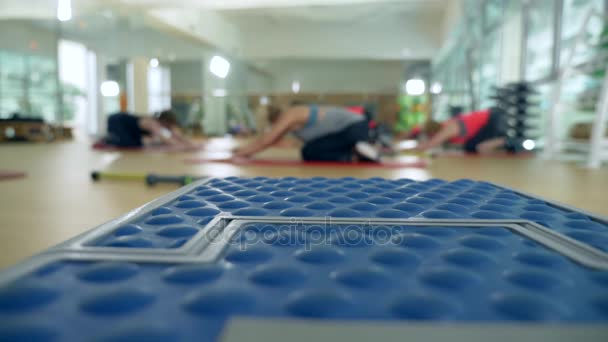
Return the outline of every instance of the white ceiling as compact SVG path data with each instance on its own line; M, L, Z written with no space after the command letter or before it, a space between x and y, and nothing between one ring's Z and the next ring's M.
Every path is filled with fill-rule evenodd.
M443 21L445 7L447 3L454 0L182 0L178 1L164 0L121 0L122 3L139 8L154 9L168 8L175 9L188 9L211 10L216 11L236 25L242 28L257 23L270 22L276 25L283 25L287 26L301 24L338 26L339 25L384 25L387 21L404 20L408 17L418 16L435 21Z
M174 12L173 18L178 18L174 24L183 25L193 13L188 8L180 12L179 7L186 3L195 2L203 17L192 17L191 31L195 31L196 22L207 22L211 19L216 20L221 17L224 31L237 31L240 39L235 40L234 35L209 35L209 27L201 28L200 33L206 40L228 52L237 54L247 59L283 59L287 58L392 60L429 59L435 55L442 43L446 4L451 0L293 0L286 1L253 0L232 1L185 1L178 2L177 8L157 9L156 13L161 19L165 12ZM128 4L162 6L166 0L122 0ZM218 15L211 18L205 15L211 12Z
M296 58L325 59L409 60L431 58L438 50L442 42L446 8L453 0L72 0L75 21L85 17L88 24L87 34L107 35L104 29L95 30L100 21L107 20L108 15L151 16L158 24L155 29L161 28L191 36L230 54L236 54L247 60ZM51 19L55 17L56 0L0 0L0 18ZM94 16L107 18L94 20Z

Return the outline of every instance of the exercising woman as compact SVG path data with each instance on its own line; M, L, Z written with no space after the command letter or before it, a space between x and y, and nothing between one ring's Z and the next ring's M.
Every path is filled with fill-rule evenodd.
M343 108L312 105L308 106L296 105L284 111L271 105L268 110L268 119L272 126L270 131L252 144L235 150L234 154L238 157L249 157L271 146L276 143L287 134L291 133L305 143L301 151L302 159L306 161L333 161L350 162L356 158L365 161L379 161L379 153L373 146L368 143L369 135L368 123L363 116Z
M416 135L423 132L426 133L428 140L418 143L417 150L426 150L438 147L448 142L457 145L461 145L466 152L473 153L488 154L500 149L512 150L513 141L507 137L506 133L503 127L504 114L501 110L495 108L463 114L442 123L431 120L427 122L423 128L414 129L412 134Z
M119 147L141 147L158 143L178 148L189 148L194 147L193 143L183 136L177 125L177 121L175 113L170 110L162 111L157 117L142 117L124 112L117 113L109 116L107 122L107 137L104 139L107 144Z

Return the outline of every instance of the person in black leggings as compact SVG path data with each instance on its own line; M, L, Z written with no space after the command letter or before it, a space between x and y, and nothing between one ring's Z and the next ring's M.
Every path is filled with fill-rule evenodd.
M379 161L379 153L373 146L368 143L369 137L369 128L367 122L363 116L340 107L329 107L313 105L308 106L296 105L283 112L278 107L269 106L268 118L272 125L271 131L252 144L234 151L234 155L238 157L249 157L273 145L288 133L292 133L304 143L301 151L302 159L306 161L332 161L349 162L355 159L366 161Z
M364 143L369 140L369 128L367 122L364 120L352 124L337 132L321 136L311 140L304 144L301 151L302 159L308 161L312 161L316 160L323 161L344 161L348 162L352 161L354 155L353 150L359 142ZM363 159L371 159L376 157L371 157Z
M194 147L193 143L183 136L177 125L176 115L170 109L162 112L156 117L146 117L138 116L125 112L121 112L110 115L107 120L107 135L105 139L106 144L119 147L130 147L137 148L142 147L148 143L160 142L162 144L180 148L187 148Z
M430 120L422 127L417 127L412 131L410 136L416 136L422 133L426 133L428 140L419 143L416 149L422 151L439 147L446 143L461 146L464 151L468 153L490 154L502 150L506 150L510 152L515 152L520 149L521 143L518 139L510 138L506 133L503 110L497 108L492 108L459 115L451 119L441 123Z

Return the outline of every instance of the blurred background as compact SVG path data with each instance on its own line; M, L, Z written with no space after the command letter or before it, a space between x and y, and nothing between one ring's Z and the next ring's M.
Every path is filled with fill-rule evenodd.
M377 122L394 134L405 132L429 116L441 120L460 113L493 106L496 86L527 80L538 90L538 114L527 123L528 134L541 148L548 135L587 143L606 67L606 23L602 18L608 7L606 0L178 0L29 0L1 0L0 5L0 118L42 119L48 126L42 139L98 137L104 132L107 115L122 110L147 115L173 106L181 123L192 134L216 136L228 133L252 133L261 129L260 111L268 104L288 104L294 101L363 106L373 112ZM567 115L554 126L546 124L561 70L570 66L578 72L570 74L560 94L560 101L568 104ZM585 43L574 49L578 36L583 34ZM10 139L16 132L4 131L1 139Z

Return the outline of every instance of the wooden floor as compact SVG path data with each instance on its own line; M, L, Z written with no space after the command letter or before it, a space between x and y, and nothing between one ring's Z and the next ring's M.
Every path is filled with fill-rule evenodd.
M261 176L278 177L285 176L308 177L319 176L336 177L345 176L362 177L408 178L423 180L436 177L451 180L462 178L491 181L600 214L608 215L608 168L592 171L573 164L545 161L538 159L498 158L471 158L441 157L434 159L427 169L350 168L242 167L226 164L185 164L183 159L205 156L201 153L171 154L152 152L100 152L91 150L87 142L67 142L65 143L0 145L0 170L17 170L27 172L27 177L22 179L0 181L0 267L5 267L124 213L177 188L169 185L148 188L137 182L108 182L92 183L89 175L93 169L129 172L151 172L173 174L195 174L219 177L236 176ZM265 157L297 157L297 150L284 148L265 151ZM211 147L216 150L228 149L235 143L230 140L220 139L212 142Z

